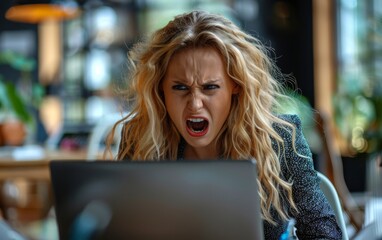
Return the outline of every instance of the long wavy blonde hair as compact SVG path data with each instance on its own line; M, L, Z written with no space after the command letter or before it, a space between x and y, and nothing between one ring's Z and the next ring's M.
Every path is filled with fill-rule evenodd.
M258 180L263 218L274 224L270 211L271 205L283 219L287 219L288 215L282 205L283 198L291 205L292 209L296 209L292 196L291 184L280 177L280 167L279 158L283 156L282 151L284 145L283 140L274 129L272 125L276 123L289 129L294 138L295 126L275 116L274 109L277 104L276 99L284 96L279 83L274 77L279 72L267 54L267 50L258 39L244 32L229 20L221 16L201 11L194 11L189 13L177 16L164 27L153 33L151 38L136 44L129 54L130 65L127 90L124 92L130 108L129 115L116 124L124 123L124 129L117 159L144 160L156 160L169 159L176 160L178 148L181 137L167 114L160 86L170 60L174 53L188 47L213 47L219 51L225 62L228 75L240 88L240 93L233 97L231 111L218 136L225 158L234 160L254 158L259 160L257 164L259 176ZM277 143L279 151L275 152L272 146L272 140Z

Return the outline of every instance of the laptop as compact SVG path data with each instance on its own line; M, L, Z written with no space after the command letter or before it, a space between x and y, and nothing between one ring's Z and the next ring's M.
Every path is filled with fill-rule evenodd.
M248 240L252 239L263 240L263 224L260 208L257 182L256 161L246 161L212 160L210 161L174 161L152 162L104 161L54 161L50 163L51 178L55 202L54 204L60 239L82 240L91 239L125 239L134 240L159 239L204 240L217 239L221 240L236 239Z

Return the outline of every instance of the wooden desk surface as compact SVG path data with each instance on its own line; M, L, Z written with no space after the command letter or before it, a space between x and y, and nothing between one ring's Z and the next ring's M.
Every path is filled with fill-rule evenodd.
M86 159L86 150L70 151L65 151L61 150L59 151L46 151L44 157L40 159L34 160L16 160L10 157L4 158L0 158L0 181L7 179L14 178L22 178L48 180L50 179L49 166L49 161L60 160L77 160Z
M50 151L43 149L40 153L39 158L27 154L22 154L22 160L15 159L12 154L2 154L0 157L0 213L2 212L7 220L21 223L31 221L41 220L47 216L48 211L52 205L49 163L56 160L84 160L87 156L87 150L72 151L66 150ZM7 192L2 191L6 183L14 188L18 189L20 194L17 196L12 196ZM16 215L9 212L10 208Z

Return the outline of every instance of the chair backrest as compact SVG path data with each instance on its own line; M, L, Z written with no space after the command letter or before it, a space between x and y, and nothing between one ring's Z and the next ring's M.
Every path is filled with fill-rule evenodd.
M323 192L328 200L335 213L337 222L342 231L343 238L341 238L345 240L349 239L348 237L346 225L343 214L341 203L336 190L334 186L331 182L326 176L321 173L317 172L317 174L320 180L320 187Z
M94 160L98 158L100 153L105 149L103 147L106 139L110 133L115 123L123 118L124 114L118 112L110 115L106 115L98 120L93 129L89 137L87 153L87 160ZM122 124L119 124L116 129L114 135L112 150L113 156L117 153L119 145L121 135L120 135L122 128Z
M343 209L349 217L349 220L357 232L362 228L364 221L364 213L361 207L352 196L346 184L344 177L342 161L339 148L334 140L334 136L331 129L330 124L330 120L327 115L321 112L316 112L315 114L316 128L318 132L321 139L321 143L322 149L321 153L323 156L324 169L321 170L334 186L340 199Z

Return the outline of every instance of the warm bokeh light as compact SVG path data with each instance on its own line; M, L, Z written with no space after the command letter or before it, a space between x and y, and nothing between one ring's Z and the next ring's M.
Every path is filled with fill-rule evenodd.
M62 110L63 108L61 100L57 97L51 96L47 96L49 97L45 97L40 107L40 116L41 120L49 135L56 133L60 130L61 124L62 124L63 114Z

